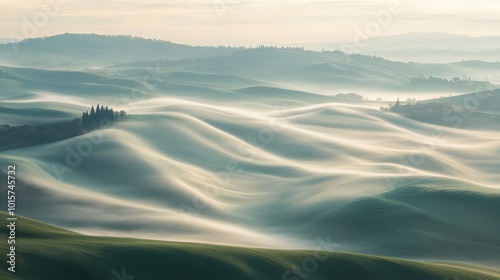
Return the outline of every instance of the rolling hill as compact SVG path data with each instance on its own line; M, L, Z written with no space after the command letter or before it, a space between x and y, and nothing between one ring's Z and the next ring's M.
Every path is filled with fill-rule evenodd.
M206 47L176 44L171 42L126 36L108 36L93 34L63 34L45 38L28 39L15 44L0 44L0 64L23 68L40 68L64 71L77 71L98 73L117 72L125 76L130 75L135 76L133 69L153 68L160 67L170 72L172 79L185 80L190 73L195 80L204 75L214 81L224 76L227 80L257 80L274 84L278 87L329 94L352 91L375 98L395 92L419 95L424 99L426 93L440 93L444 95L477 91L477 87L488 88L496 88L499 82L495 77L500 74L498 63L492 62L473 62L440 64L430 63L403 63L372 56L347 54L339 51L329 52L304 51L298 48L263 47L255 48ZM411 78L432 76L450 80L456 77L471 77L472 83L457 86L452 84L438 87L431 84L419 86L410 84Z
M1 147L0 167L17 164L18 214L61 228L25 219L20 220L20 267L31 267L18 275L23 279L51 273L57 279L66 279L79 270L84 278L111 279L110 271L124 267L140 279L166 279L164 266L173 278L219 278L222 269L236 279L275 279L313 254L318 238L331 241L328 265L318 266L317 279L329 279L330 272L342 279L428 279L496 279L497 273L485 269L497 269L500 263L499 186L500 133L497 118L477 118L461 114L462 126L446 127L414 120L379 108L388 104L374 99L379 96L389 100L434 97L465 92L469 94L421 102L444 102L466 107L476 97L480 113L498 117L498 91L492 83L463 80L452 82L428 76L450 78L462 74L498 73L495 63L474 61L446 64L402 63L374 57L333 52L313 52L300 49L267 47L251 49L190 47L140 38L69 34L22 43L25 53L0 56L18 66L0 66L0 125L18 131L27 144ZM16 125L30 124L45 131L43 124L78 118L95 103L126 111L129 118L106 129L57 137L40 145L28 140L36 128ZM409 84L410 79L422 75L424 82L455 83L453 87L436 89ZM97 63L98 67L70 67L72 59ZM340 92L363 94L368 100L353 94L335 95ZM23 238L23 224L32 226ZM490 99L479 99L488 92Z
M140 95L132 95L140 84L141 69L128 69L138 77L67 71L49 71L21 68L9 68L9 75L1 81L20 84L3 97L3 106L11 109L5 119L18 122L39 121L36 117L43 111L45 120L65 115L77 117L92 104L98 103L129 111L129 119L108 129L42 145L4 151L0 156L0 164L19 163L20 181L26 182L20 201L20 214L84 233L193 242L223 243L227 245L298 249L312 249L317 236L331 236L343 251L428 260L459 261L492 266L499 260L500 229L494 226L500 198L497 186L498 131L492 130L471 130L474 126L455 129L426 124L379 110L376 103L365 101L350 102L330 96L266 85L255 79L233 79L229 76L217 76L214 80L190 73L174 74L164 67L157 73L163 80ZM432 205L410 204L417 201L434 201ZM140 220L140 224L131 223L132 218ZM434 138L436 134L442 135L445 140Z
M490 280L500 279L500 273L482 268L452 264L416 262L390 258L326 251L312 251L276 250L222 246L203 244L165 242L82 235L20 216L17 222L16 273L1 270L0 275L4 280L47 279L55 280L62 279L86 280L91 279L146 279L150 280L163 279L331 279L374 279L442 280L449 279ZM0 217L3 221L7 216L5 212L0 212ZM2 241L1 251L6 252L6 245ZM5 226L1 228L2 236L6 234Z

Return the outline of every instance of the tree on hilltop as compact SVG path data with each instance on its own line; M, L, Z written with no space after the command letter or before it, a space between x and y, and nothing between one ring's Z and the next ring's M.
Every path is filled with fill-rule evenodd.
M94 106L91 107L90 113L86 112L83 112L81 121L82 127L88 130L99 128L103 123L108 122L112 122L118 119L124 120L126 115L125 111L120 112L117 117L115 111L107 106L100 105L98 104L94 110Z

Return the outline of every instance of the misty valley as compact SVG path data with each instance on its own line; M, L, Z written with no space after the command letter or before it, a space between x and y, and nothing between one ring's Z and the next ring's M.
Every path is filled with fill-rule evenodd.
M12 198L9 203L0 203L0 219L17 224L11 229L1 225L3 236L15 236L15 244L0 243L1 253L15 272L0 269L0 279L195 279L500 279L500 186L500 79L500 64L494 60L495 38L458 38L452 35L416 34L376 38L358 54L305 44L260 44L252 46L194 46L132 36L69 33L0 44L0 166L1 190ZM444 57L442 49L468 48L449 52ZM461 59L476 55L484 60ZM479 45L492 50L474 50Z

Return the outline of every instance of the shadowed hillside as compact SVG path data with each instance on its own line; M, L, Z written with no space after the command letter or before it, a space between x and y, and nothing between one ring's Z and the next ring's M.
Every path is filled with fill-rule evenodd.
M4 125L0 125L0 151L48 143L74 137L84 133L83 128L80 123L80 119L77 118L70 121L63 121L38 125L20 125L16 126Z
M473 280L495 280L500 279L499 273L479 268L448 264L435 264L363 255L321 251L293 251L258 249L187 243L162 242L132 239L84 236L29 219L20 217L17 222L16 273L0 271L1 278L6 280L45 279L57 280L62 279L83 280L96 279L146 279L150 280L171 279L218 279L303 279L388 280L395 279L416 280L462 279ZM5 212L0 212L0 219L4 221L7 216ZM5 237L6 231L2 226L1 234ZM6 251L6 245L2 242L2 252Z
M482 129L489 128L496 129L500 128L500 90L491 90L463 95L422 101L415 104L408 102L404 105L397 101L395 105L389 108L380 108L383 110L388 110L414 120L445 126L460 128L465 127L475 129Z

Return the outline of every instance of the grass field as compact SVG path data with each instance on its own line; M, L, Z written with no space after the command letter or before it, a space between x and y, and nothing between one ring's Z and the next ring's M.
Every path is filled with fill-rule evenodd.
M338 279L373 279L408 279L500 279L499 273L483 269L446 264L434 264L356 254L320 251L293 251L245 248L201 244L166 242L132 239L105 237L86 236L59 228L27 218L22 217L17 220L16 237L16 273L7 272L6 253L6 226L1 227L2 240L1 244L2 262L1 279L44 280L87 280L96 279L115 280L178 279ZM0 212L0 219L6 221L7 216L5 212ZM294 267L300 269L298 273L293 272Z

